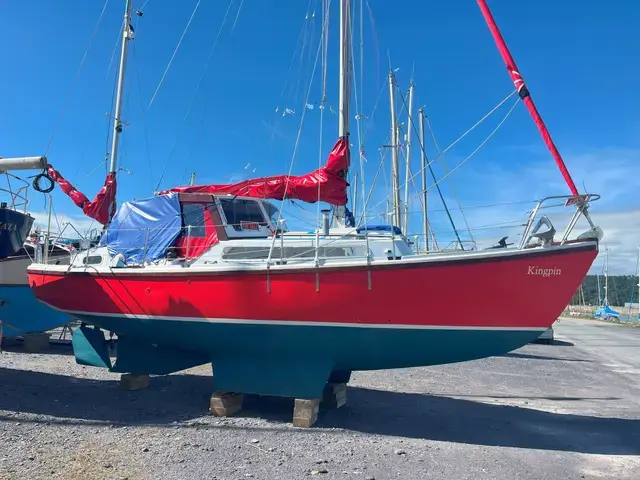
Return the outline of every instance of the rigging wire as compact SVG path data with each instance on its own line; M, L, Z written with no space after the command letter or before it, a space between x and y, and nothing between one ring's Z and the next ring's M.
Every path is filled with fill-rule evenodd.
M235 17L234 22L231 29L232 33L234 31L237 24L244 1L245 0L240 0L240 4L239 5L238 10Z
M472 131L476 128L497 110L501 107L512 97L517 93L517 90L514 90L490 111L465 132L457 139L451 144L442 151L441 155L443 155L449 151ZM436 160L440 158L440 155L439 155L429 162L430 165ZM504 120L498 125L501 126L504 121L511 114L511 109ZM422 169L414 175L414 177L421 173ZM519 98L516 101L515 105L517 105ZM495 131L490 134L489 138L494 133Z
M124 19L120 25L118 30L118 34L112 52L108 66L105 76L105 81L107 80L112 67L114 63L115 57L119 46L123 36L122 31L123 33L124 27Z
M286 178L284 191L287 192L288 186L292 172L299 145L305 118L308 109L303 107L299 127L297 133L289 169ZM318 62L323 44L322 40L318 42L318 47L316 52L315 59L304 102L305 106L308 102L310 96L317 67ZM273 235L273 237L268 256L267 263L271 261L273 250L275 243L276 235ZM323 31L326 35L326 30L328 22L328 13L329 9L327 9L327 18L323 20ZM276 225L280 224L282 217L282 209L279 209Z
M146 112L144 108L142 90L136 52L136 45L134 41L133 46L133 58L135 66L136 82L138 90L138 95L142 118L142 126L145 145L145 150L147 159L149 175L149 180L153 187L153 174L152 163L149 144L147 123Z
M435 182L426 189L428 191L437 186L444 180L452 174L474 156L493 136L506 121L520 101L519 96L513 105L509 110L505 116L483 142L470 154L444 176ZM514 95L515 91L504 99L498 106L493 109L471 128L444 150L443 149L443 154L452 148L452 146L458 143L458 142L492 113ZM438 157L428 162L426 166L428 168ZM372 208L376 208L389 197L387 196L383 201L377 204ZM421 168L412 178L421 173L423 169ZM419 195L423 195L421 191ZM412 197L411 200L416 197Z
M376 80L373 86L373 91L377 90L378 83L380 78L380 49L378 41L378 35L374 18L373 12L368 0L364 0L364 5L366 5L371 27L371 34L373 46L373 57L375 60L375 66L373 78ZM362 8L362 4L361 2L360 15L361 25L364 25ZM387 87L386 82L382 82L382 90L384 91ZM361 32L361 38L363 38L363 32ZM365 131L365 134L368 130L368 127Z
M429 127L430 134L438 155L440 158L444 167L445 174L449 170L444 157L444 156L441 152L439 145L436 139L435 133L432 126L429 118L426 114L426 108L427 107L423 106L424 116L428 129ZM474 241L473 234L468 222L466 215L464 213L461 202L454 185L454 182L450 181L449 184L456 202L460 208L460 212L470 237L471 241Z
M62 118L68 105L70 98L86 60L87 56L105 13L109 0L105 0L104 4L98 19L90 37L90 39L86 47L80 63L73 78L72 84L68 91L62 108L54 124L54 128L44 152L43 156L46 156L51 146L54 139Z
M184 117L183 118L176 138L172 146L168 157L155 190L158 191L176 147L178 141L186 123L186 121L190 113L195 100L199 92L211 59L228 18L234 0L230 0L214 41L210 49L209 54L202 71L193 95L191 99Z
M278 102L278 106L276 109L276 113L280 112L279 111L279 106L283 101L289 82L290 75L294 65L296 59L298 55L298 48L302 45L302 41L305 36L308 25L309 12L311 11L311 6L312 0L309 0L307 8L307 14L306 14L301 27L289 65L283 86L280 95ZM272 134L272 137L270 141L272 141L275 134ZM280 119L283 116L279 115Z
M193 141L187 159L185 163L185 169L182 178L186 178L189 173L189 169L191 165L193 157L198 141L203 130L209 107L206 103L200 116L200 120L198 124ZM231 33L234 31L237 24L244 1L245 0L241 0L235 17L234 22L230 31Z
M187 159L185 163L185 169L182 178L186 178L188 173L198 140L203 129L206 117L208 110L208 105L205 105L199 124L196 131L195 137L188 155Z
M434 184L441 201L446 212L447 217L455 233L455 235L459 243L462 250L465 250L459 233L444 197L434 172L430 163L429 165L429 170L433 178ZM408 180L401 188L404 188L408 193L409 189L408 181L413 182L415 187L415 175L411 176L409 170L407 170L407 174ZM407 109L409 118L412 116L412 112L408 111L406 100L401 90L398 87L398 91L403 105ZM420 134L414 121L410 121L411 124L414 130L415 135L420 139ZM420 200L423 210L426 206L423 203L422 195L417 195ZM424 152L425 147L419 139L418 143ZM473 242L473 237L470 238Z
M112 94L108 109L105 118L105 125L106 129L105 138L105 145L104 149L105 153L105 175L108 174L109 165L107 159L109 158L110 152L109 152L111 136L113 132L112 123L113 118L111 114L114 110L117 88L117 72L115 72L112 82ZM105 77L105 82L107 82L109 74L111 70L112 63L117 49L123 39L124 21L120 24L118 34L110 62ZM133 43L134 47L135 43Z
M360 0L359 17L360 24L359 33L359 45L360 95L358 95L358 80L355 68L352 68L355 105L357 113L355 117L356 121L356 130L359 158L361 193L363 206L366 198L365 191L365 157L364 136L362 122L362 117L360 110L364 104L364 47L363 24L363 0ZM350 31L352 37L350 43L352 64L355 57L354 51L353 30L353 21ZM362 220L365 225L367 224L366 210L363 210ZM352 212L355 219L357 213ZM368 231L366 237L368 240Z
M322 167L323 159L323 138L324 116L324 106L326 101L327 83L328 35L327 29L322 28L320 42L322 46L321 59L322 79L319 130L318 170ZM322 0L322 11L323 25L328 24L330 9L330 0ZM316 221L320 220L320 207L321 185L318 181L317 195L316 216ZM316 244L316 249L319 247Z
M186 34L190 27L196 13L201 3L201 0L197 0L196 4L177 44L160 80L152 97L147 108L147 111L151 107L162 85L167 74L178 51Z
M518 92L514 90L489 112L478 121L470 128L466 131L451 144L440 153L443 155L449 151L479 125L483 122ZM515 103L498 125L471 155L472 156L491 138L506 120L517 105L519 100L519 96ZM444 176L441 180L446 178L470 158L469 156L451 171ZM439 154L438 156L428 162L426 166L427 168L440 158ZM412 179L422 173L423 168L420 168L412 177ZM422 146L422 150L424 150L424 146Z
M462 166L476 154L495 134L499 129L505 122L511 114L520 101L519 96L514 103L505 116L484 141L470 154L451 170L444 176L438 181L440 182L447 178L458 169Z
M309 20L305 32L300 53L300 60L298 66L298 71L296 77L295 87L292 86L293 91L290 90L289 95L293 97L297 103L299 97L301 85L309 83L303 77L303 71L307 71L308 67L311 63L311 55L312 51L311 47L311 43L315 29L315 4L311 7L313 2L310 1L306 19ZM307 54L306 63L305 60L305 54ZM307 67L305 70L305 62Z

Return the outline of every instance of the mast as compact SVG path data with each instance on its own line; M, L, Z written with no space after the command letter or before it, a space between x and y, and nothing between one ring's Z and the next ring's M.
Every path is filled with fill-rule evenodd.
M125 74L128 46L128 41L134 38L134 34L130 24L131 23L132 1L126 0L123 31L123 38L119 66L115 106L114 117L114 131L112 141L111 149L110 168L109 172L115 174L117 170L117 158L119 142L119 137L122 130L122 121L121 117L122 109Z
M549 132L532 99L530 93L502 36L485 0L477 0L480 9L495 41L511 78L520 97L525 104L537 127L547 147L552 155L572 194L573 195L578 195L578 191L570 175L562 158L551 137Z
M429 227L428 223L427 200L427 163L425 147L424 113L424 109L420 108L418 112L419 118L420 145L421 155L421 166L422 188L423 200L422 225L425 238L425 251L429 251Z
M351 27L350 0L340 0L340 53L339 82L340 86L339 97L339 137L343 137L349 135L349 117L350 95L350 75L351 59L350 55Z
M389 72L388 78L389 84L391 123L391 138L392 160L392 181L393 195L392 199L393 215L393 224L402 230L401 217L400 190L399 187L399 163L398 154L399 142L398 127L395 108L395 80L393 72Z
M339 68L339 91L338 134L340 138L349 136L349 118L351 67L352 62L351 57L351 4L350 0L340 0L340 52L339 59L340 63ZM334 214L333 221L335 226L340 227L345 227L345 213L346 206L334 206Z
M408 119L406 141L406 160L405 181L404 214L403 223L405 235L408 235L409 196L409 186L411 175L411 138L413 127L413 108L414 86L413 82L411 82L409 87L408 114Z

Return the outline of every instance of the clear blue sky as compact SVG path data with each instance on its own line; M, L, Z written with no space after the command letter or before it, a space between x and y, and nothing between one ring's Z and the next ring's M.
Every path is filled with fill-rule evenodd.
M321 0L234 0L194 105L180 135L180 127L229 2L203 0L151 108L150 100L197 1L148 0L141 19L134 17L137 37L131 44L126 89L121 165L132 173L120 174L119 202L151 195L169 159L161 188L187 183L189 172L197 171L198 183L235 181L252 175L268 175L288 172L318 43L321 24ZM601 210L635 211L640 205L637 194L640 183L640 101L637 93L640 3L629 0L616 0L606 3L590 0L520 2L493 0L488 3L551 132L578 184L611 196L602 200ZM36 155L44 153L55 128L55 137L47 153L49 161L91 198L103 182L107 132L105 113L111 108L117 52L109 69L124 11L124 0L110 0L61 120L55 124L101 11L103 0L4 2L0 19L2 114L0 118L0 156ZM380 162L378 147L388 142L388 100L385 85L390 60L404 91L413 72L416 85L416 105L425 105L441 147L447 146L507 95L513 88L476 3L472 0L443 2L370 0L364 10L364 78L356 84L365 101L359 112L367 115L365 145L369 161L365 172L369 184ZM523 105L519 106L491 141L452 177L463 205L529 200L541 195L568 192ZM318 167L319 110L308 110L293 173L304 173ZM338 0L331 2L327 105L337 106L337 52ZM446 156L450 169L471 152L506 113L508 105ZM322 151L324 159L337 135L337 118L326 110ZM77 216L78 209L58 191L54 195L57 212ZM320 99L321 69L319 65L308 101L316 104ZM491 215L469 220L472 224L499 221ZM295 109L296 115L280 116L275 107ZM454 196L447 182L444 193L451 202ZM356 41L356 69L361 52ZM141 8L144 0L136 1L133 8ZM351 129L355 143L355 120Z

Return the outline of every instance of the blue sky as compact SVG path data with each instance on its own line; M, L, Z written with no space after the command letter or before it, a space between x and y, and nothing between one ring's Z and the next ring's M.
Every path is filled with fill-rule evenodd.
M149 102L198 1L138 0L133 9L144 7L144 18L135 17L136 38L131 45L126 81L121 166L119 201L151 196L167 164L160 188L187 183L190 172L196 171L198 183L236 181L248 177L288 172L306 98L314 105L321 100L322 61L312 75L322 21L321 0L202 0L155 99ZM577 184L604 195L592 214L613 234L605 239L619 251L622 272L640 238L632 220L640 216L640 119L636 87L640 66L636 61L640 38L637 28L640 4L629 0L604 3L591 0L520 2L495 0L488 2L537 105ZM50 162L91 198L104 180L103 162L108 145L106 112L111 109L117 54L113 57L124 8L123 0L109 0L76 83L75 75L104 5L102 0L5 2L0 20L2 113L0 117L0 156L38 155L46 152ZM476 3L472 1L433 2L368 0L364 8L364 67L360 77L360 47L355 48L359 110L352 106L352 116L362 112L367 158L365 177L368 189L380 162L379 146L388 143L389 105L385 78L391 64L405 93L413 72L417 106L425 105L440 147L445 148L512 91L512 85ZM548 194L569 193L523 105L519 105L493 138L450 178L463 206L527 201ZM322 144L319 140L320 112L307 109L292 172L301 174L317 168L320 148L324 160L337 135L337 117L325 109ZM510 108L510 101L445 156L449 169L454 167L481 143ZM331 1L327 71L327 106L337 106L337 52L338 0ZM474 227L522 219L529 205L513 204L488 210L470 209L467 220ZM77 208L57 190L53 197L57 213L79 221ZM184 117L227 9L228 15L189 115ZM448 229L435 194L429 193L434 225L446 236ZM380 203L386 194L384 180L378 181L372 203ZM450 181L441 184L450 207L456 206ZM356 35L359 39L359 0L355 0ZM484 231L488 239L502 237L500 229ZM33 211L42 211L42 199L35 197ZM352 142L357 144L355 119L351 121ZM71 95L60 120L59 115L72 84ZM296 111L295 115L280 115L286 107ZM443 175L442 165L436 161L436 175ZM455 212L456 223L463 226L463 219ZM353 170L360 169L355 153ZM302 214L294 208L291 219ZM388 158L383 167L388 179Z

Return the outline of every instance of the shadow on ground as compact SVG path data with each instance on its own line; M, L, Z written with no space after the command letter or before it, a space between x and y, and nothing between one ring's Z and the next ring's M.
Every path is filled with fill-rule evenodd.
M317 427L343 429L367 433L490 446L500 446L603 454L640 455L640 419L605 418L583 415L550 413L518 406L493 405L473 400L430 395L375 390L352 387L348 390L349 404L338 410L322 411ZM42 419L26 420L21 417L19 422L64 422L130 425L167 425L201 418L200 422L191 422L184 427L232 429L249 427L237 425L232 421L219 425L205 418L212 387L212 378L207 376L177 375L154 377L148 389L132 392L120 390L117 381L93 380L30 371L1 368L0 422L17 421L12 412L48 415ZM293 402L289 399L248 396L241 415L286 424L291 422ZM314 434L317 429L297 430L302 434ZM269 429L289 428L283 424L269 425ZM604 396L600 399L604 409L610 399ZM573 402L582 400L572 397Z
M557 357L545 355L539 355L513 352L501 355L501 357L512 358L516 358L538 360L547 360L575 362L591 362L591 360L580 358L571 358Z
M44 355L74 355L72 347L70 342L60 341L54 339L54 340L50 342L48 349L37 353ZM12 341L3 343L1 351L15 353L27 353L24 347L24 342L21 340L10 340Z

